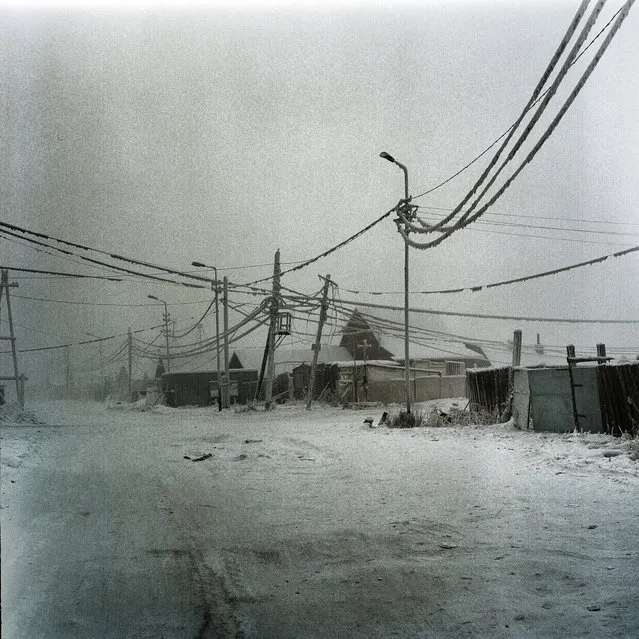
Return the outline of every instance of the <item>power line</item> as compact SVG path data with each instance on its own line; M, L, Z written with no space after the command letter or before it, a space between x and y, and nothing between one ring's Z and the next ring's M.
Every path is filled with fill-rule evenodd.
M427 195L442 187L457 177L471 166L481 159L485 155L514 129L518 123L514 123L478 155L456 172L441 182L414 197L414 199ZM622 10L623 7L618 9L612 17L593 38L578 56L571 62L570 66L573 66L586 52L604 32ZM528 111L540 100L544 97L545 93L539 96L535 102L528 107Z
M18 238L37 245L52 249L61 253L68 255L73 255L87 262L101 266L105 266L113 270L143 277L147 279L194 288L206 288L205 286L172 280L118 266L108 264L100 260L96 260L85 255L78 255L70 251L53 246L32 238L23 237L13 232L5 230L9 228L19 231L18 232L36 236L88 251L93 251L102 254L106 253L97 249L93 249L85 246L54 238L9 224L0 221L0 226L6 228L0 229L0 233ZM114 259L122 260L135 264L147 266L177 275L210 283L210 279L181 272L153 265L129 258L125 258L116 254L107 254Z
M607 220L596 220L580 218L575 218L551 216L542 216L519 213L492 212L487 216L508 217L533 219L550 220L558 222L564 221L569 222L579 222L591 224L630 226L639 227L639 223L635 222L623 222ZM419 205L419 209L432 209L438 211L452 211L453 207L440 207L429 205Z
M428 232L437 231L453 220L463 207L475 194L487 179L491 171L497 164L508 144L526 115L541 98L541 101L531 120L521 133L506 157L480 193L470 205L469 209L462 214L460 221L455 226L465 219L475 207L522 145L545 110L564 78L572 61L586 38L604 4L605 0L600 0L591 14L553 82L547 90L542 94L542 90L576 30L578 25L586 11L589 0L583 0L546 69L539 80L528 102L506 135L504 140L478 179L455 209L441 221L429 229Z
M18 352L32 352L54 350L74 346L92 344L101 341L105 341L128 335L128 332L105 337L97 338L89 340L82 340L53 346L30 348L18 350ZM163 327L163 325L156 326L133 330L131 333L134 334L152 330L156 330ZM20 327L26 330L32 330L38 332L45 332L30 328ZM5 354L12 351L1 351L0 354ZM54 336L54 334L48 333L47 334Z
M594 229L572 228L532 224L527 224L519 222L510 222L485 219L476 223L480 224L507 227L522 228L528 228L542 230L548 230L575 233L587 233L595 235L604 235L630 237L638 236L638 232L614 231L610 231Z
M492 229L481 228L477 228L478 222L467 229L471 232L475 232L504 235L511 237L520 237L533 239L548 240L555 242L567 242L583 244L595 244L599 246L615 246L619 247L623 246L628 247L634 246L632 244L617 242L604 242L600 240L592 240L576 238L571 238L543 235L538 235L523 233L518 233L506 231L500 231Z
M14 271L23 272L61 276L68 278L75 278L94 279L118 282L124 281L122 279L118 278L103 276L68 273L34 269L13 267L11 266L0 266L0 269L4 269Z
M51 303L78 305L83 305L101 307L99 306L118 307L154 307L160 305L153 303L123 303L101 302L89 302L77 300L62 300L47 298L43 298L19 295L11 295L14 297L27 300ZM208 300L199 300L201 301L181 302L177 302L170 304L173 306L200 305L198 304L208 303Z
M468 313L415 308L410 308L410 313L418 313L458 317L465 317L483 319L490 319L512 321L529 321L555 323L586 324L619 324L626 325L639 324L639 320L584 319L551 318L522 316L513 316L490 314ZM358 307L361 306L373 308L378 308L396 311L403 311L405 307L401 306L385 305L343 299L339 302L343 305Z
M399 207L397 209L400 217L409 230L425 233L438 231L442 234L435 239L424 243L415 242L409 238L406 230L398 226L398 230L408 245L422 250L436 246L458 230L476 221L509 187L526 165L531 161L553 132L583 87L627 16L635 0L627 0L606 37L578 82L548 127L520 165L491 198L475 213L470 216L470 211L475 207L493 183L501 170L514 156L538 120L568 68L565 63L533 117L506 159L484 189L458 221L448 228L442 225L449 222L467 201L476 188L475 186L458 207L441 222L434 226L425 225L420 228L410 223L403 215ZM603 4L601 0L593 11L580 36L569 55L569 60L583 43L583 39L594 22ZM486 170L479 180L479 184L487 174Z
M534 274L511 279L489 284L475 286L450 289L430 290L412 291L412 294L449 294L458 293L466 291L476 292L485 289L494 288L541 278L553 275L583 267L601 263L610 258L615 258L627 255L631 253L639 251L639 245L634 247L608 255L559 268ZM366 291L367 294L376 295L403 294L403 291L382 292L378 291ZM342 289L350 293L359 294L362 292L357 290Z
M292 268L285 270L280 273L280 276L299 270L338 250L365 233L381 222L392 213L395 212L395 208L388 211L368 225L362 229L336 245L313 258L307 260ZM243 286L250 286L259 283L271 280L273 275L252 281Z

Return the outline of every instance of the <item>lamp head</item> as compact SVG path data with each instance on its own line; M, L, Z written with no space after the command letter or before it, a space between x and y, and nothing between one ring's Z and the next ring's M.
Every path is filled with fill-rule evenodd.
M191 264L196 267L206 267L206 265L204 263L196 261L193 261Z
M391 155L384 151L382 151L378 156L389 161L390 162L395 163L395 159Z

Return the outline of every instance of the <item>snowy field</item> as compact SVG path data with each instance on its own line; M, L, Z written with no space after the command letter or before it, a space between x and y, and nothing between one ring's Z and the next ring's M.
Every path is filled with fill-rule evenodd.
M300 637L639 637L639 543L637 442L591 434L561 435L518 431L510 425L434 427L402 430L376 426L383 408L361 411L327 407L279 406L274 411L224 412L201 408L141 410L140 406L109 406L93 403L30 403L27 419L17 423L17 413L6 414L2 425L2 582L3 637ZM447 411L453 400L438 405ZM425 412L438 404L423 404ZM363 421L373 416L373 428Z

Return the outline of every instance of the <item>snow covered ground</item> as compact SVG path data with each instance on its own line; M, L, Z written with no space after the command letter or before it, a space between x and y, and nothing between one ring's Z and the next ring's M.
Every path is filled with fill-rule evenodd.
M46 627L48 637L128 636L151 637L639 637L639 608L636 604L639 562L637 497L639 485L638 443L590 433L562 435L518 431L510 425L433 427L414 429L370 428L363 420L371 416L376 426L383 408L361 411L327 407L279 406L273 411L217 412L211 408L141 410L141 406L107 406L94 403L47 402L30 405L34 423L16 423L13 413L2 425L2 503L3 637L29 637ZM145 554L135 571L151 583L159 578L153 570L188 572L179 559L187 556L198 587L193 611L178 622L175 603L171 621L156 619L178 593L165 592L166 601L144 613L146 594L137 592L135 624L130 614L115 623L116 609L124 608L116 583L104 591L114 553L124 558L119 577ZM80 566L102 567L99 588ZM454 400L424 404L424 411L450 407ZM104 521L120 540L116 546L106 538ZM100 606L83 606L82 596L101 601Z

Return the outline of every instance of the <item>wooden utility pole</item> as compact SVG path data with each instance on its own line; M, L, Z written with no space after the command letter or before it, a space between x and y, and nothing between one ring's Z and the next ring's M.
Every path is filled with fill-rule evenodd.
M321 346L321 341L323 326L326 320L328 305L328 289L331 282L329 273L324 279L324 284L322 292L322 300L321 304L318 328L315 342L312 347L313 353L307 399L307 404L306 409L310 410L314 392L315 381L318 357Z
M12 288L18 287L18 283L9 283L8 278L8 270L2 268L0 282L0 303L5 292L6 298L10 335L0 337L1 340L7 340L11 342L12 355L14 370L14 376L1 376L0 381L15 381L16 387L16 395L19 404L24 408L24 383L26 379L24 375L20 375L18 365L16 342L12 314L9 290Z
M512 368L520 366L521 359L522 341L522 332L519 328L513 332L513 341L512 364Z
M68 344L65 348L65 396L67 400L70 396L71 379L70 358L70 348Z
M215 315L216 337L216 361L217 375L216 379L217 389L217 397L218 411L222 410L221 379L220 345L219 330L219 285L217 273L217 268L214 267L215 279L215 296L214 300L215 304Z
M229 334L228 311L228 280L227 276L224 276L223 281L223 320L224 342L224 374L222 392L222 398L223 408L229 408L230 406L229 386L230 382L229 373Z
M132 400L132 393L133 389L132 378L133 350L133 342L131 329L129 327L127 341L128 345L128 401L131 402Z
M279 307L280 287L280 250L278 249L275 254L272 293L270 313L269 338L268 349L268 370L265 393L265 409L270 411L272 400L273 385L275 373L275 345Z
M362 343L357 345L357 348L363 349L363 366L364 370L362 387L364 392L364 401L368 401L368 389L367 366L367 352L370 345L365 338Z

